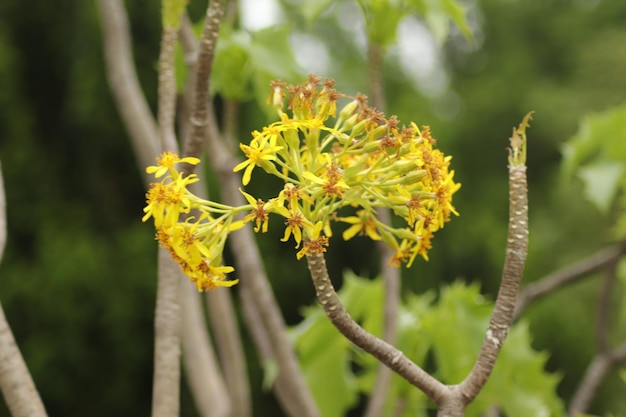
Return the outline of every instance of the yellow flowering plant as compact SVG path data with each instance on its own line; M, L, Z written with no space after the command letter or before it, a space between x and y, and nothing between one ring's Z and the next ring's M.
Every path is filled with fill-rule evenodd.
M144 220L154 218L158 239L201 290L233 285L236 281L225 280L225 274L232 271L232 267L220 266L226 235L251 221L256 232L267 232L269 214L284 217L285 232L282 241L293 238L299 250L296 255L300 260L306 253L325 253L335 221L349 225L342 235L345 240L361 235L383 241L395 251L388 264L410 266L418 254L427 260L433 234L444 226L452 214L458 215L452 204L452 196L461 186L453 180L454 172L449 167L451 158L435 148L435 142L427 125L420 128L414 123L402 127L395 116L388 118L368 106L364 96L348 97L334 90L332 80L321 81L312 75L307 82L296 86L274 81L269 99L281 119L253 133L249 144L239 144L246 159L234 167L234 172L243 171L242 184L247 186L256 167L283 180L284 186L275 196L265 201L240 190L248 204L238 207L231 207L202 199L190 193L186 186L198 180L194 174L184 178L175 166L181 163L198 164L197 158L180 158L167 152L159 158L157 166L147 168L147 172L162 180L152 185L147 195ZM387 207L404 222L400 226L386 224L376 215L381 207ZM337 116L337 101L343 98L350 99ZM339 211L351 207L353 214L340 216ZM242 220L235 220L240 212L244 214ZM285 112L285 98L288 104Z

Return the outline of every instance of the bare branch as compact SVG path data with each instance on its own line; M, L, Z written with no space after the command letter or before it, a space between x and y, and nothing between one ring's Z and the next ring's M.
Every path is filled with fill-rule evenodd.
M369 333L354 321L345 309L336 293L328 274L324 257L322 253L307 252L306 257L318 300L332 323L346 338L359 347L374 356L381 362L421 390L440 406L444 399L448 400L450 392L448 388L406 357L403 353L393 346Z
M176 109L176 89L175 66L175 49L178 38L178 28L164 27L162 31L161 44L159 59L158 107L158 120L162 149L178 153L178 145L176 139L174 124Z
M401 284L400 269L386 264L387 260L391 259L394 253L389 246L382 241L377 241L376 246L379 254L381 269L381 274L385 283L385 289L383 331L383 340L392 345L396 343L397 335L397 310L400 300ZM372 105L380 111L385 113L386 109L382 72L382 47L378 44L368 41L368 55L369 87ZM383 364L379 365L376 381L369 398L364 417L378 417L383 415L385 404L391 384L392 370ZM380 221L391 226L391 214L388 208L379 208L378 213Z
M129 134L138 165L145 182L149 182L145 172L145 167L152 164L159 151L157 126L141 89L134 66L127 15L121 0L98 0L105 53L106 75L118 110Z
M210 341L210 337L207 330L199 295L194 286L189 283L187 279L181 280L182 330L183 361L190 389L199 415L203 417L221 417L236 416L240 414L231 414L231 399L223 381Z
M603 280L602 281L598 298L598 312L596 320L596 345L598 352L603 354L608 353L610 349L609 342L609 335L611 302L610 302L613 285L617 279L617 271L618 257L607 265Z
M576 263L556 271L533 283L526 286L520 291L514 315L516 319L520 316L525 308L532 302L536 301L565 286L570 285L575 283L620 257L626 252L626 244L618 244L616 246L601 250L594 254Z
M471 372L459 386L466 402L471 402L478 394L488 379L493 369L496 360L507 336L512 323L516 299L523 273L528 247L528 205L525 154L526 144L525 129L531 114L528 114L518 129L513 130L509 160L509 224L506 253L501 284L488 327L478 358Z
M206 293L206 298L211 328L215 338L222 368L231 398L232 416L243 417L252 416L251 400L245 355L237 324L237 319L231 297L230 289L218 289Z
M614 282L617 278L617 267L620 257L615 255L606 265L606 273L601 286L598 301L598 314L596 328L596 335L597 353L589 365L572 398L567 414L572 417L587 411L598 390L608 374L613 368L626 360L626 342L614 349L610 347L609 340L610 297Z
M190 118L191 127L189 136L184 140L183 147L183 155L199 157L206 135L206 128L209 123L210 79L219 31L221 26L225 11L226 2L221 0L212 0L208 7L204 26L200 40L197 55L197 59L192 80L193 84L192 92L193 96L191 113Z
M369 80L369 84L370 100L369 100L376 109L384 112L386 108L386 102L384 93L384 89L382 73L383 55L383 49L381 45L373 42L368 42L367 49L368 72Z
M155 317L155 348L152 411L152 417L175 417L179 415L180 356L180 340L181 322L179 282L183 277L183 273L172 260L170 254L163 248L159 248L158 255L158 274L157 295Z
M0 387L7 405L13 417L46 417L47 415L43 404L19 349L15 341L13 334L4 314L2 306L0 304ZM0 262L2 261L7 239L6 200L2 172L0 163Z
M275 393L284 410L292 416L311 417L319 417L319 411L306 385L296 357L286 334L286 327L265 272L260 254L250 227L245 227L232 233L229 239L229 245L233 251L235 262L241 281L240 288L247 286L248 293L254 296L244 298L255 304L250 308L257 313L270 342L272 358L277 361L279 372ZM240 206L246 203L239 190L241 182L240 176L231 170L238 162L228 150L221 139L211 102L209 101L205 136L207 140L208 155L212 166L218 177L224 203L233 206Z

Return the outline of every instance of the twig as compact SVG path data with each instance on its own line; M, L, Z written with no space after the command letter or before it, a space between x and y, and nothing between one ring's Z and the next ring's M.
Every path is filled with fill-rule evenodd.
M572 398L568 411L568 415L572 417L587 411L600 386L613 367L626 360L626 343L612 350L609 344L609 325L610 297L613 285L617 277L617 266L619 262L619 257L614 257L607 265L606 273L601 287L598 299L598 315L596 323L596 337L597 353L589 365L575 393Z
M231 416L236 417L245 417L251 415L251 402L245 357L235 317L235 312L229 291L213 291L206 294L206 300L209 312L209 316L223 371L231 398ZM212 68L213 52L198 53L199 44L193 33L190 20L184 15L181 30L181 40L187 59L190 77L188 84L191 88L186 91L183 109L188 106L192 107L191 114L197 117L206 117L206 123L215 116L207 116L213 110L208 105L209 95L207 82L195 82L200 78L209 79ZM200 148L187 145L192 141L200 140L200 146L206 137L206 126L202 128L202 136L198 136L197 126L195 122L194 116L187 118L183 128L186 140L184 146L186 152L197 152L192 155L188 153L184 156L199 156ZM225 6L211 2L207 15L203 36L216 36L208 42L215 46L223 12L210 11L212 7L222 8ZM195 194L206 198L206 184L194 189ZM192 172L194 166L186 166L187 175ZM201 40L200 45L207 46L205 40ZM219 132L215 126L215 134L219 136Z
M626 244L619 244L609 248L603 249L583 260L554 272L535 282L524 287L520 292L516 306L514 317L517 319L522 313L525 308L532 302L536 301L565 286L577 282L616 259L620 257L626 253Z
M134 152L137 158L137 165L146 184L150 181L145 173L145 167L153 164L155 158L159 152L157 127L146 100L141 90L133 61L128 20L125 9L121 0L97 0L100 13L104 47L104 55L108 82L117 108L129 134Z
M254 237L248 227L233 233L228 243L233 249L235 260L241 279L241 292L246 285L253 296L245 298L255 305L248 307L258 316L267 335L271 352L271 357L277 360L279 371L275 392L279 401L285 410L292 416L315 417L319 416L319 412L306 385L293 350L286 336L286 327L266 276L263 269L263 264ZM205 140L211 165L218 176L222 189L224 203L234 206L242 205L246 202L238 191L241 182L239 176L231 171L237 162L222 141L211 102L207 97L207 107L191 118L192 130L197 129L198 131L190 135L184 146L190 153L197 149L197 140ZM248 320L247 324L250 329L253 324ZM258 349L260 340L256 339ZM209 87L205 83L207 93ZM198 61L202 60L199 54ZM200 73L197 69L196 76ZM205 27L205 32L209 32Z
M185 278L181 281L182 313L182 338L183 360L190 389L199 415L203 417L222 417L235 416L239 414L231 414L231 399L223 381L210 341L210 337L206 327L199 295L195 289Z
M219 289L205 293L211 327L216 343L225 380L230 394L232 412L231 417L248 417L252 415L251 400L245 354L238 329L237 321L230 291L226 289Z
M281 388L275 391L278 399L290 416L319 417L319 411L307 387L294 352L286 334L286 327L263 267L263 262L250 227L245 227L231 234L229 244L233 251L236 266L241 280L240 288L244 288L254 296L245 298L254 304L254 310L258 315L271 344L272 356L277 362L279 370L277 383ZM219 179L224 203L233 206L240 206L246 203L239 190L241 182L240 176L232 171L237 162L220 140L220 136L212 109L210 108L208 114L209 119L207 140L208 152L213 168Z
M384 89L382 73L383 56L383 49L381 45L370 41L367 45L367 55L368 69L369 85L370 101L377 110L385 112L386 107L386 102L384 93Z
M184 276L165 249L159 248L157 299L155 317L155 345L152 417L177 417L180 412L180 371L181 327L182 320L180 303L181 299L180 282ZM158 112L159 131L163 150L179 153L174 130L176 94L174 55L178 34L179 21L174 24L164 21L159 59Z
M328 274L325 260L322 253L307 252L306 258L317 297L326 314L334 326L349 340L357 346L374 356L381 362L421 390L438 404L444 398L449 396L448 388L407 358L403 353L393 346L369 333L353 320L345 309L336 293Z
M173 262L169 253L165 248L159 248L158 255L158 272L157 295L155 314L155 346L153 392L152 405L152 417L175 417L179 415L180 355L180 342L181 322L179 281L183 279L183 275L178 266Z
M397 309L400 301L401 283L400 270L386 264L387 260L391 259L394 253L384 242L378 241L376 245L380 260L381 272L385 285L383 332L382 339L392 345L396 343L397 335ZM369 41L368 46L368 55L369 89L371 96L371 104L381 112L386 111L382 71L382 48L379 44ZM364 417L378 417L383 415L385 403L391 386L392 370L386 366L382 364L378 367L376 381L369 398ZM391 225L391 214L389 209L381 207L378 211L379 218L384 224Z
M490 375L513 322L513 316L517 295L523 274L524 266L528 248L528 204L526 170L526 142L525 129L532 114L528 113L518 128L513 130L509 160L509 225L507 237L507 246L501 284L488 327L479 355L471 372L459 386L465 401L470 402L476 397L488 379Z
M209 123L210 77L220 28L224 14L226 2L219 0L212 0L209 5L207 10L205 22L199 44L197 55L197 61L194 70L192 95L193 95L190 119L191 127L189 135L183 142L183 155L199 157L206 135L206 128Z
M174 123L176 111L176 93L175 62L175 49L178 38L178 28L164 26L162 32L159 60L158 104L158 120L162 149L173 152L178 152L178 146L175 133Z
M3 308L0 303L0 387L7 405L13 417L46 417L47 415L41 399L15 340L13 334L4 314ZM6 200L2 172L0 163L0 262L2 261L7 239Z

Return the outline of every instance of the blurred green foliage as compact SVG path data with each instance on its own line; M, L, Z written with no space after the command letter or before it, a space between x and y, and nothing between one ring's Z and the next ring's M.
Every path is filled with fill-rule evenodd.
M147 415L150 405L156 250L151 228L139 223L144 193L134 158L105 81L98 17L93 2L0 1L0 155L7 194L9 241L0 271L0 298L50 415ZM454 302L476 313L466 320L479 320L488 304L475 305L477 284L490 299L498 287L507 223L506 145L512 127L530 110L536 111L529 135L529 171L531 242L525 282L535 281L556 268L586 256L609 242L617 212L604 213L584 198L584 182L561 182L561 150L569 137L585 138L585 124L601 123L601 116L590 117L579 132L579 122L588 113L610 114L609 109L624 103L626 55L626 2L607 0L463 0L474 43L449 24L459 12L448 10L447 41L438 47L441 34L431 37L432 21L409 16L396 22L423 29L414 45L416 55L390 45L384 64L388 114L397 114L401 120L431 125L439 147L453 158L456 177L463 185L454 202L461 214L434 240L429 263L420 262L403 274L407 306L414 306L420 321L435 313L455 289L467 295ZM342 92L367 92L367 74L363 44L365 25L357 2L301 2L283 1L283 21L278 27L250 31L235 24L230 30L232 49L220 47L214 90L225 97L242 100L238 134L243 141L268 120L257 104L265 102L267 81L278 76L292 81L317 67L325 70L317 75L333 77ZM546 370L562 376L557 392L566 404L592 355L597 282L582 282L531 306L526 315L529 334L523 325L508 340L550 354ZM269 236L259 236L263 256L286 320L293 325L301 320L301 306L312 303L313 294L305 264L296 262L292 245L279 243L280 233L270 225ZM154 110L161 12L158 3L128 0L135 57L143 90ZM370 278L378 274L373 245L365 240L345 243L334 237L327 257L332 277L340 288L345 269ZM602 388L591 413L625 415L624 382L616 370ZM275 400L260 390L262 372L252 349L248 350L257 416L277 415ZM523 355L534 360L535 378L542 378L545 355L525 350ZM205 3L193 1L189 4L193 21L201 19ZM240 89L228 90L228 77L239 74L245 80ZM455 378L453 361L439 369L443 378ZM446 343L439 343L433 355L448 355ZM436 303L423 293L442 290ZM458 279L475 285L445 287ZM356 402L348 396L342 406L350 409ZM182 415L196 415L187 402ZM381 37L400 40L396 33L381 33ZM414 315L402 314L402 320L416 320ZM586 173L587 183L599 176ZM462 334L476 325L468 322ZM420 3L449 4L445 1Z

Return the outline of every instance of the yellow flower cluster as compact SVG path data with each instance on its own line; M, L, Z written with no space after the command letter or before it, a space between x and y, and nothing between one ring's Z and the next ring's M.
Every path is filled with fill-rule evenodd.
M239 145L247 158L234 168L235 172L243 170L243 185L247 185L256 166L286 182L277 197L264 202L247 195L248 202L257 204L257 214L248 218L257 222L256 230L266 231L268 214L275 213L285 218L285 241L292 235L297 246L304 245L297 255L300 259L307 251L324 251L332 232L331 222L338 221L351 225L342 234L347 241L358 234L384 241L396 251L389 263L398 266L405 262L409 267L418 254L426 259L433 234L449 221L451 212L458 215L452 204L452 196L461 186L453 180L454 172L448 169L451 157L434 148L435 142L427 125L420 130L415 123L400 127L396 117L387 118L367 105L363 96L352 97L336 118L338 100L345 97L334 90L332 79L322 83L313 75L305 84L290 86L277 82L269 99L279 114L281 120L253 133L250 145ZM393 227L380 221L376 209L386 206L405 221L405 227ZM339 218L338 211L345 207L356 207L354 215ZM282 111L286 96L291 115ZM329 126L329 119L335 119L334 127Z
M156 237L162 246L168 250L171 255L200 291L224 286L229 287L238 282L226 280L226 274L233 271L232 267L221 265L222 254L227 234L243 225L243 221L233 221L233 216L238 212L230 207L201 199L189 192L187 186L198 181L197 176L193 174L185 177L175 168L179 163L197 164L201 161L196 158L179 158L175 153L165 152L157 160L158 165L148 167L146 171L157 178L162 178L160 182L152 183L146 195L147 205L144 209L143 222L152 217L157 231ZM185 217L184 221L180 221L181 215Z
M415 123L402 127L395 116L388 118L368 106L363 96L347 97L335 91L332 80L321 81L312 75L307 82L290 87L276 81L269 99L280 116L280 120L252 133L251 143L239 145L246 158L233 171L243 171L243 186L249 183L256 167L283 180L284 184L278 195L265 201L241 191L248 203L240 207L232 207L201 199L189 192L186 187L198 179L193 175L183 178L174 165L181 163L198 164L197 158L182 158L166 153L158 161L158 166L148 168L147 172L164 179L152 185L148 193L144 219L154 218L158 239L201 290L233 285L236 281L225 281L225 274L232 271L231 267L220 266L227 234L248 222L254 223L256 231L267 232L270 213L284 217L285 230L282 242L294 238L299 260L307 253L320 253L325 251L332 233L332 223L337 221L349 224L342 237L347 240L359 234L385 242L396 252L388 264L399 266L404 263L410 266L418 254L426 259L433 234L449 221L451 213L458 215L452 204L452 196L461 186L453 180L454 171L449 170L450 157L434 148L435 142L427 125L420 130ZM376 216L381 207L388 207L405 222L400 228L385 224ZM350 99L337 116L337 100ZM234 221L235 215L246 212L242 220ZM283 111L286 96L290 114ZM344 210L352 211L352 215L342 216ZM331 128L330 119L336 120Z

